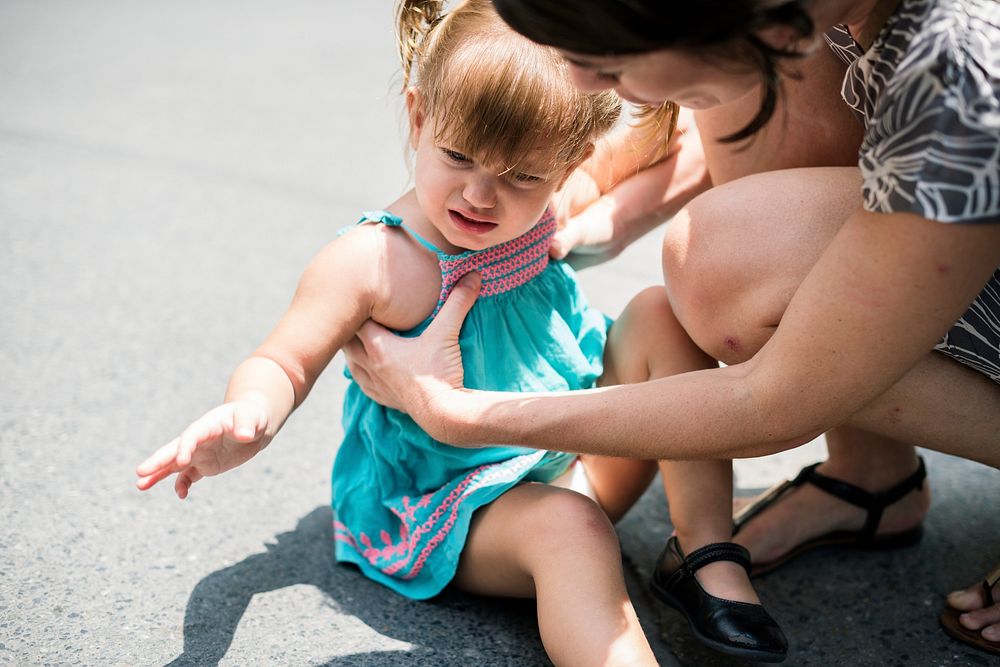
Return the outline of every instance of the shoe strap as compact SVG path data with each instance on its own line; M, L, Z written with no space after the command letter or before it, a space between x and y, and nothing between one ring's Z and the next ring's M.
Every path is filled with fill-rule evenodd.
M862 531L862 538L869 539L874 537L885 508L893 504L912 491L921 488L926 477L926 469L922 457L918 457L919 464L915 472L889 489L879 492L871 492L844 481L830 477L816 471L817 464L803 468L793 482L794 487L807 482L814 485L832 495L867 511L866 521Z
M732 561L743 567L749 576L752 565L749 551L743 546L730 542L722 542L707 545L695 550L684 558L684 564L681 569L692 575L701 568L713 562L726 561Z

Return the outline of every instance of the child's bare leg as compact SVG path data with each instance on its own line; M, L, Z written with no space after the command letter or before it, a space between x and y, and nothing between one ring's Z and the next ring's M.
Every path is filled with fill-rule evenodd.
M733 541L732 496L732 465L730 460L720 461L661 461L660 470L668 499L671 520L683 551L686 555L707 544ZM706 565L696 572L695 576L706 591L719 598L757 604L759 599L744 568L732 561L720 561Z
M660 286L646 289L636 296L611 328L604 358L605 371L598 382L599 386L635 383L688 371L711 367L718 364L696 347L674 318L664 288ZM614 523L638 500L656 473L656 464L652 461L585 455L581 458L598 501Z
M635 297L612 328L605 357L605 373L602 384L618 384L643 381L716 366L717 362L697 347L676 319L663 288L649 288ZM732 541L732 468L730 460L689 462L664 461L659 464L669 504L671 518L683 551L687 554L710 543ZM699 570L696 576L708 592L722 598L757 603L758 599L744 570L735 562L721 561L710 564Z
M464 590L478 594L513 597L536 597L540 636L550 658L555 665L656 665L655 658L643 633L625 587L620 551L614 528L598 504L576 492L544 484L526 484L514 488L476 513L454 582Z

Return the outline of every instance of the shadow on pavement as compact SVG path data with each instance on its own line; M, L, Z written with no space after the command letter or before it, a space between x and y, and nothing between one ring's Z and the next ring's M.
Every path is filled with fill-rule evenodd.
M449 589L428 602L411 601L365 578L355 567L336 564L333 555L332 509L320 506L299 520L294 530L276 535L276 543L268 544L266 553L255 554L234 565L212 573L200 581L191 592L185 611L183 653L168 664L172 667L216 665L226 656L243 616L255 595L297 585L310 585L321 591L338 613L355 617L379 634L414 646L411 650L366 651L362 661L364 665L415 664L441 664L441 660L472 659L494 656L512 664L540 664L546 661L536 626L534 601L474 597ZM325 665L359 664L358 654L333 657Z

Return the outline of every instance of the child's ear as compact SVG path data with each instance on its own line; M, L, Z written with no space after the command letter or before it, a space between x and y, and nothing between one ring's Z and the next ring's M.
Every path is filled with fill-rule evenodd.
M419 91L416 87L412 86L406 89L405 97L410 129L410 138L411 147L415 150L419 139L420 133L423 127L425 118L422 107L422 100Z
M594 151L594 144L590 143L579 160L568 166L556 189L558 191L563 187L571 174L583 163L590 158Z

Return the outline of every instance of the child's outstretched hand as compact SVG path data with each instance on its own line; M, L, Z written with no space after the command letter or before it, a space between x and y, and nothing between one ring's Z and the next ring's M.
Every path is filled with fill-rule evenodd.
M175 492L180 499L185 499L192 484L205 477L219 474L242 464L260 452L271 439L267 432L268 413L262 401L243 399L221 405L211 410L186 428L181 435L162 447L137 467L137 488L144 491L170 475L176 473Z

